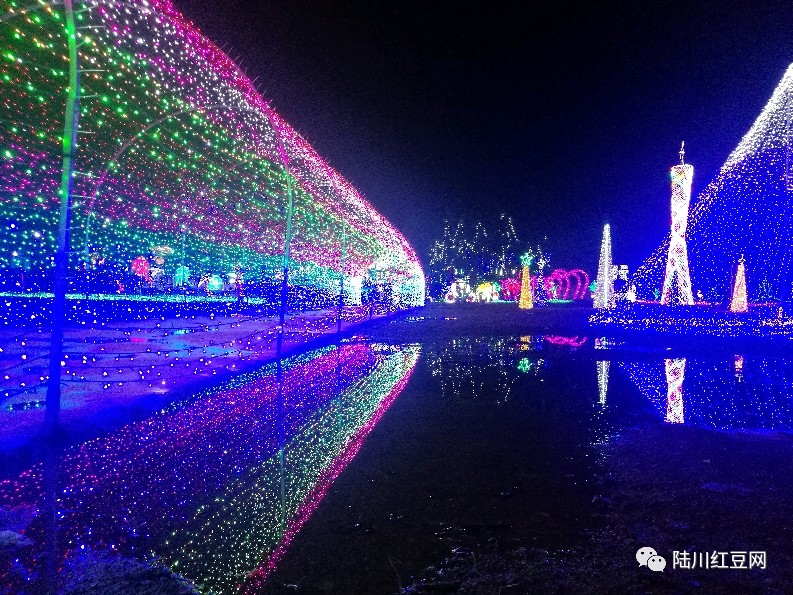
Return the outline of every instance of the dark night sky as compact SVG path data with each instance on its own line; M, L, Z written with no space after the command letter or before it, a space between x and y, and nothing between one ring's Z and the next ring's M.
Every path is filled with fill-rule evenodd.
M676 162L681 139L686 141L686 161L695 165L694 194L704 188L760 112L793 57L793 8L785 1L554 3L554 8L514 8L515 3L406 2L277 0L256 2L240 0L175 0L177 6L211 39L240 64L278 111L410 239L426 264L429 247L442 231L444 218L495 219L502 212L512 216L521 242L534 245L545 237L555 266L580 266L594 274L603 222L611 222L615 260L637 266L661 241L669 222L669 167Z

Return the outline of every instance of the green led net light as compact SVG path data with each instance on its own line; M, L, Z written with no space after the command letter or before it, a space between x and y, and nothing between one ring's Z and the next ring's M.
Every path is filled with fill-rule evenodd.
M76 152L71 229L71 273L79 276L80 261L97 252L109 262L128 267L133 259L161 246L172 249L161 266L171 277L181 264L197 275L209 270L223 274L241 266L248 280L276 278L280 273L285 244L288 186L293 194L294 208L290 254L290 279L295 283L338 289L340 274L358 278L374 267L393 285L403 305L423 304L424 277L415 252L403 236L369 204L349 182L327 165L310 145L272 109L234 63L176 11L169 1L114 2L106 1L75 2L80 71L79 133ZM51 269L56 242L62 131L69 66L62 6L43 3L32 6L1 0L0 13L0 268L32 272ZM341 254L342 232L347 234L344 263Z

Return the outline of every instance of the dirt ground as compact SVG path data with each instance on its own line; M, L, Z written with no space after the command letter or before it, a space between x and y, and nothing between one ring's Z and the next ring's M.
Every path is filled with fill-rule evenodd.
M453 404L426 390L419 371L414 382L400 397L295 540L269 582L265 593L764 593L793 593L793 435L785 432L714 431L686 425L666 424L649 414L636 416L619 428L609 428L588 444L573 421L575 414L559 405L564 383L543 385L550 397L532 405L531 414L457 398ZM496 310L468 311L436 305L413 315L413 322L380 323L369 331L373 338L404 341L443 340L464 335L545 332L574 335L586 333L585 326L558 311L509 317ZM649 546L666 559L666 568L660 573L638 565L636 551ZM766 552L766 568L740 568L740 553ZM683 567L695 555L709 559L714 555L723 568ZM563 329L553 325L556 316L564 320ZM582 387L572 386L570 396Z
M497 539L463 554L455 553L424 570L405 592L432 592L446 587L452 591L477 593L790 593L793 585L793 479L790 473L793 438L786 434L732 434L665 425L653 425L630 430L602 447L603 460L599 467L595 505L590 523L594 527L582 533L581 545L550 552L527 546L502 548ZM681 553L746 552L765 551L767 568L680 568ZM650 545L668 562L663 573L640 567L634 557L638 549ZM732 566L731 556L716 557L720 564ZM678 552L678 568L673 568L674 551Z

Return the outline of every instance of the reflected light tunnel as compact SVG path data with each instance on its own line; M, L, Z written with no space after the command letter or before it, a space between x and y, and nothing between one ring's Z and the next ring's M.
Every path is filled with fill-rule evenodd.
M421 353L418 346L395 347L361 343L323 348L284 359L281 369L276 362L176 403L146 419L129 424L108 435L61 450L55 448L29 468L0 477L0 512L4 519L17 518L29 546L22 552L11 549L0 550L0 592L46 592L38 587L58 585L86 572L111 556L133 561L155 558L205 592L222 593L256 592L339 475L355 456L369 434L408 383ZM48 568L58 568L51 577Z

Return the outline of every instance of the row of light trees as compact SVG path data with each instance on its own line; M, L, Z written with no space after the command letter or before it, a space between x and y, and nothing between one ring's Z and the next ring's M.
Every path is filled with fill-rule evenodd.
M474 291L476 287L486 283L498 284L508 279L518 280L521 269L521 254L526 253L526 248L519 240L511 217L503 214L492 225L486 225L480 221L474 222L461 218L456 225L451 225L449 221L445 222L442 238L436 240L431 249L427 278L427 294L434 299L443 299L453 284L463 282ZM544 254L542 259L537 258L532 265L532 273L537 274L537 262L542 262L543 267L549 266L549 258ZM530 251L537 257L542 254L541 248Z

